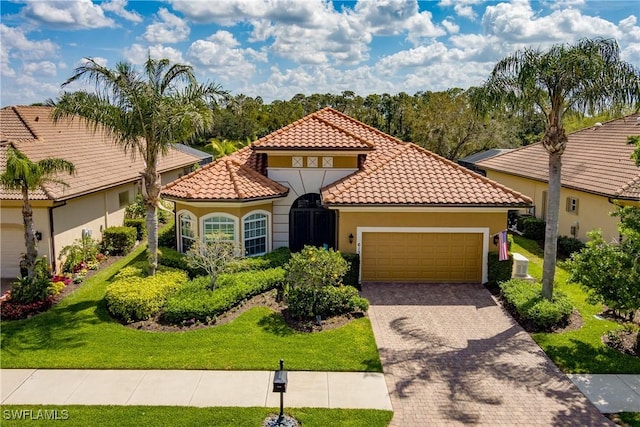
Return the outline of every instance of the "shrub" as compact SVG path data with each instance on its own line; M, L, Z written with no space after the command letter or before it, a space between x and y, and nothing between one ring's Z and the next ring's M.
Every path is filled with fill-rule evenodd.
M339 252L329 249L328 250L311 246L305 246L300 252L292 254L291 258L285 267L287 284L292 287L305 286L318 288L323 286L338 285L342 283L342 278L346 273L348 266L346 262Z
M522 220L522 225L523 233L524 237L532 240L541 241L545 239L545 231L546 223L544 220L534 217L527 217Z
M209 277L199 277L189 282L167 300L162 318L172 323L181 323L187 321L196 321L210 323L215 317L237 305L242 301L253 296L272 289L281 285L284 278L284 271L281 267L271 269L219 275L217 279L216 288L211 291Z
M569 258L572 254L578 252L584 248L585 248L585 244L583 242L576 238L568 236L559 236L557 243L557 250L559 255L565 258Z
M153 276L146 277L130 276L120 277L107 287L105 298L109 312L115 317L128 323L139 320L146 320L157 314L165 303L168 297L176 291L188 281L186 273L181 271L159 271Z
M542 297L542 285L539 283L533 283L523 280L517 279L513 279L500 283L502 294L508 308L514 311L515 316L525 325L530 325L532 329L546 331L566 323L573 309L573 306L568 296L561 291L555 290L552 302Z
M141 241L146 237L147 232L146 227L146 223L145 219L141 218L132 218L128 219L125 219L123 225L126 227L134 227L136 230L136 240Z
M246 271L257 270L262 270L266 269L271 268L271 263L267 260L263 258L259 257L253 257L251 258L244 258L231 261L224 269L224 273L234 273Z
M61 270L66 273L71 273L76 272L83 268L88 264L98 262L99 248L98 242L90 236L87 235L75 240L72 244L62 248L58 257L59 261L65 259Z
M49 277L36 277L31 278L27 277L18 278L12 285L11 296L11 301L20 304L29 304L34 302L46 300L53 292L53 291Z
M175 268L186 271L191 279L197 277L206 275L207 273L203 268L193 268L188 265L186 260L186 256L174 249L166 247L160 247L160 254L158 260L159 264L169 267Z
M499 261L499 254L495 252L489 252L488 257L488 280L487 285L491 287L495 287L501 282L511 279L513 264L513 256L509 254L509 259L504 261Z
M340 286L327 286L320 288L302 287L298 287L290 289L287 297L289 314L294 318L299 319L312 319L318 315L325 318L352 312L359 310L365 312L369 306L368 300L359 296L358 291L355 287L342 285Z
M207 240L203 242L199 239L195 240L189 249L186 254L186 262L189 267L196 269L204 269L209 276L212 289L215 285L217 276L223 272L230 263L240 258L234 242L228 240L227 235L221 232L217 232L207 236Z
M277 267L284 267L291 257L291 252L289 248L285 247L280 247L260 257L261 258L266 260L270 262L270 267L274 268Z
M103 248L113 254L125 254L131 251L135 244L136 240L136 229L132 227L108 227L103 232L103 243L102 241Z
M21 303L11 300L5 301L0 304L0 320L14 320L23 319L40 312L45 311L51 307L53 303L53 297L49 296L43 300L40 300L29 303Z
M158 232L158 246L161 247L176 249L177 245L175 231L175 220L171 215L167 220L166 224L161 227Z
M343 284L354 287L359 288L359 266L360 262L359 255L354 253L341 253L342 257L348 262L349 267L343 279Z

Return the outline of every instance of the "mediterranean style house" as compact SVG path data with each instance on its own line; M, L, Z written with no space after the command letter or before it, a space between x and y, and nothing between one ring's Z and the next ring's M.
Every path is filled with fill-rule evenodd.
M616 205L640 205L640 170L630 157L635 147L626 141L629 136L640 135L640 113L631 115L587 128L570 134L565 152L562 157L562 181L560 211L558 229L559 235L572 236L586 242L588 232L600 228L606 241L615 241L619 240L618 218L610 216ZM540 218L545 219L548 181L548 155L541 144L537 143L477 162L475 166L485 172L487 177L512 188L534 200L534 215Z
M39 255L47 256L54 269L61 249L87 233L100 241L102 230L107 227L122 225L126 206L133 202L139 189L140 173L144 167L141 158L133 159L116 146L113 140L100 131L94 133L79 120L62 120L55 125L50 118L51 108L39 106L12 106L0 109L0 173L5 171L7 147L12 146L24 153L30 160L36 161L49 157L62 158L73 163L77 169L74 176L59 176L69 186L49 185L30 193L37 233ZM15 278L20 274L19 262L25 249L22 213L22 196L20 192L8 191L0 186L1 278ZM201 159L197 156L172 149L158 164L163 183L167 183L192 170L192 166Z
M260 139L231 155L222 158L165 186L162 193L164 198L175 202L177 248L183 252L197 239L205 239L213 232L223 232L249 256L258 255L283 246L297 251L307 244L334 248L344 252L360 254L360 280L366 281L486 282L488 252L497 250L493 236L506 228L508 210L528 207L532 203L528 197L410 143L405 143L330 108L324 108Z

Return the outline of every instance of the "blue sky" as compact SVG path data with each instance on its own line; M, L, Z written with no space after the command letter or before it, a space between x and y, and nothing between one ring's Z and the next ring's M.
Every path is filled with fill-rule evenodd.
M543 49L557 43L573 42L585 37L613 37L619 42L623 59L640 67L640 2L573 0L543 1L518 0L506 1L456 0L421 1L411 0L370 0L348 1L312 0L184 0L144 1L120 0L2 1L0 23L1 79L1 106L39 102L59 96L60 86L87 56L111 68L120 60L142 65L148 54L192 65L199 80L218 83L235 95L261 96L267 102L277 99L290 99L294 94L335 93L350 90L359 94L434 91L482 84L497 60L519 49L530 47ZM82 87L75 83L67 88L74 91Z

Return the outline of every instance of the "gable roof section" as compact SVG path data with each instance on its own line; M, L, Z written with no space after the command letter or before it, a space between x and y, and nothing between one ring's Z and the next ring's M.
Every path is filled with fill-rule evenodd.
M50 117L51 108L40 106L14 106L0 109L0 140L3 146L0 152L0 172L4 171L6 163L6 149L9 144L20 150L33 162L49 157L61 158L74 163L77 173L73 176L63 174L58 177L69 185L68 187L52 184L47 186L40 192L32 193L34 199L47 199L59 201L105 189L140 179L140 173L144 168L143 160L138 156L134 160L119 147L103 132L99 130L95 133L78 118L74 120L64 119L54 125ZM165 172L193 165L199 158L170 148L168 155L159 159L159 172ZM22 199L19 193L7 191L0 187L0 199L9 200Z
M288 194L288 188L262 175L255 170L241 163L243 153L239 156L226 156L167 185L163 189L162 194L171 198L186 200L215 201L244 201L283 197Z
M640 200L640 170L630 157L635 147L627 143L627 137L631 135L640 135L640 112L631 115L572 133L568 137L567 147L562 157L562 186L604 196L625 199ZM537 143L475 163L478 167L541 181L548 182L548 155L541 143Z
M356 173L326 187L322 191L323 202L329 205L390 205L479 206L527 206L532 202L529 198L518 193L413 144L406 144L394 156L387 158L364 170Z
M252 149L260 151L277 150L329 150L352 151L367 151L372 149L373 145L367 140L356 133L352 132L349 128L338 125L334 116L340 113L331 109L324 109L296 121L258 140L251 144Z

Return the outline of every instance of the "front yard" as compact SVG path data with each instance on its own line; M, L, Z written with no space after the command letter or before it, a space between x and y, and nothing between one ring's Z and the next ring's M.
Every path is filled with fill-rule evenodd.
M604 319L599 316L603 309L602 305L592 305L586 302L586 293L576 284L567 284L568 273L560 266L556 269L555 288L564 291L571 299L575 307L579 310L583 324L579 329L560 333L536 333L532 336L549 357L566 373L623 374L640 374L640 358L624 354L605 345L601 338L608 331L621 328L620 324ZM511 251L520 253L529 259L529 273L539 280L542 275L542 252L538 245L532 241L518 236L514 236L515 243Z
M282 318L266 307L254 307L228 324L181 332L149 332L124 326L109 315L104 301L105 291L110 279L126 265L142 255L145 247L141 245L133 253L101 271L87 281L76 291L47 312L25 320L3 322L0 345L2 353L0 364L2 368L178 369L272 370L281 358L285 359L289 370L344 371L381 371L382 369L369 319L365 317L353 320L343 327L323 332L303 333L295 331L288 327Z

